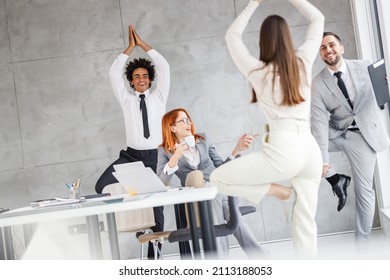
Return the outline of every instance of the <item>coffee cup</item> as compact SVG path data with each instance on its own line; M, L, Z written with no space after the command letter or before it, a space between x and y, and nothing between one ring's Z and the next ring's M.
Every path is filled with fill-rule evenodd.
M191 136L187 136L185 139L185 141L188 147L191 148L195 147L195 139L193 135L189 135Z

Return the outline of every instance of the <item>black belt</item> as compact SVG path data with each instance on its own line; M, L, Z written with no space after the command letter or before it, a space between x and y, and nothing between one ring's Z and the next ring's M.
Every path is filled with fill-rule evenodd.
M361 130L357 127L350 127L352 128L347 128L347 130L352 131L357 131Z
M157 155L157 149L143 150L139 150L133 149L129 147L127 147L127 150L126 150L128 154L138 157L140 156L153 155Z

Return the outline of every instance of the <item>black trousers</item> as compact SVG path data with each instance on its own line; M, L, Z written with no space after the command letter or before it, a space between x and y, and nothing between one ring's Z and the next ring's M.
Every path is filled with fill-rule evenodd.
M114 183L118 183L117 179L111 173L114 172L114 165L132 162L141 161L144 163L145 167L150 167L156 173L157 161L157 149L147 150L136 150L129 147L128 146L127 150L121 150L118 159L111 164L104 172L98 180L95 186L95 191L98 193L102 193L104 187ZM153 207L154 212L155 226L151 227L154 232L163 231L164 227L164 212L163 214L164 206L158 207ZM153 247L151 243L149 243L148 250L148 259L154 259L154 252ZM161 248L161 244L159 244L160 250Z

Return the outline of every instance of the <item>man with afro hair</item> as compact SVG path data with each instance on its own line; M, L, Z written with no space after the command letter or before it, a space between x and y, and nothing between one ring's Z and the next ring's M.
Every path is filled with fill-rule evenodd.
M138 161L142 161L146 167L151 167L156 173L157 157L157 147L162 143L162 134L161 121L166 109L166 105L168 97L170 85L170 68L168 63L159 53L140 38L131 24L128 28L129 45L116 59L110 68L109 75L111 85L115 96L121 106L124 118L127 144L127 149L119 152L119 158L108 167L97 181L95 188L97 193L101 193L104 187L113 183L118 183L117 179L112 174L114 165ZM154 232L163 230L164 224L163 207L154 207L155 226L151 228ZM126 67L126 62L133 51L137 46L144 50L152 60L140 58L132 60ZM148 259L154 259L153 245L149 244L148 253ZM123 73L126 77L130 84L131 90L126 87L126 83ZM151 90L151 86L154 80L157 85ZM146 104L146 108L142 105Z

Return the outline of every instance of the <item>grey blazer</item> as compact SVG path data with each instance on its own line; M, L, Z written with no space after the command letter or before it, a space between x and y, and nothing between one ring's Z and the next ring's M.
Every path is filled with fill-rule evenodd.
M185 184L186 177L191 171L198 170L203 171L205 180L209 181L209 177L211 172L217 167L230 160L228 157L224 162L222 159L217 153L215 149L212 145L208 140L205 134L198 134L205 138L205 140L202 140L196 143L196 147L198 148L200 155L200 163L197 169L193 168L187 161L185 157L181 158L178 163L178 170L174 173L170 175L164 174L163 170L165 166L173 155L170 153L166 153L162 146L158 147L158 151L157 174L162 181L168 186L169 182L174 174L180 179L182 186L186 185Z
M374 151L379 152L385 149L390 144L388 136L381 120L380 111L377 105L367 69L369 62L361 60L345 60L354 87L356 91L353 111L330 73L325 67L313 80L312 87L311 122L312 132L318 143L321 149L324 163L329 163L328 144L330 140L334 139L343 134L354 119L364 138Z

